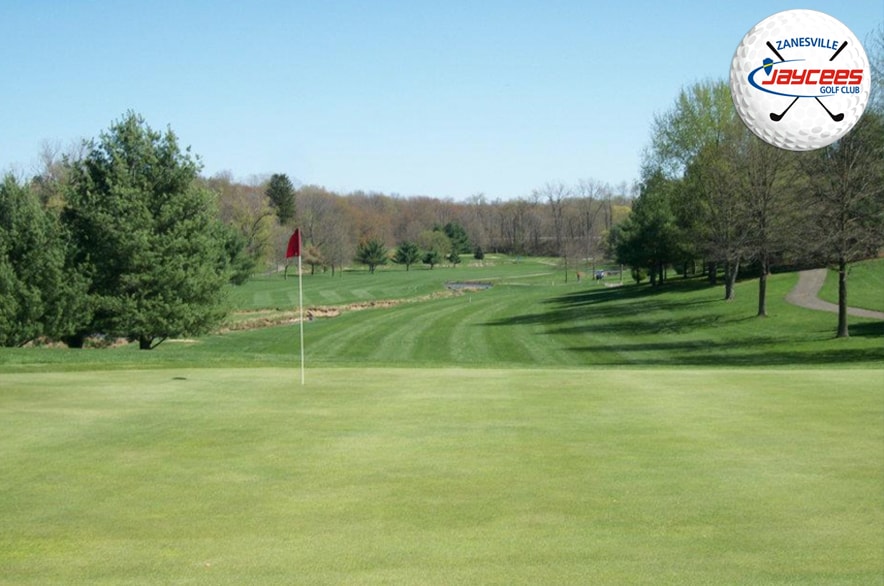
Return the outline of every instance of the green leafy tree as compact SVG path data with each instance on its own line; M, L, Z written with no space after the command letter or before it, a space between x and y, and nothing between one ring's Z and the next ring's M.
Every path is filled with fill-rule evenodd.
M88 319L88 310L82 296L85 285L83 278L75 273L68 274L64 271L66 243L55 216L43 209L36 193L18 184L11 175L7 175L0 184L0 346L19 346L42 336L58 339L74 331L82 320Z
M290 179L284 174L273 174L270 179L266 192L266 194L276 212L280 224L286 225L294 219L296 210L295 203L295 189Z
M88 153L82 160L71 163L70 182L62 217L74 241L73 267L80 273L89 276L88 300L95 311L91 323L71 339L74 346L81 345L84 335L98 333L137 340L141 349L151 349L168 337L203 334L219 323L225 313L222 302L235 245L218 220L214 194L196 182L201 166L195 157L179 148L178 141L171 129L163 133L150 129L140 115L130 112L87 145Z
M699 251L710 263L709 272L713 279L719 265L724 267L724 299L732 301L735 297L735 286L741 264L749 254L750 225L747 199L748 195L738 171L741 158L735 151L735 142L731 140L707 144L694 158L685 174L682 191L688 195L687 199L695 204L692 208L682 207L680 211L698 219L679 222L682 226L693 225L696 231L691 234L694 251Z
M456 249L452 249L452 250L446 258L455 267L462 262L459 254Z
M393 259L395 263L405 265L407 271L410 270L410 266L418 262L421 258L420 251L416 243L405 241L398 246Z
M666 178L684 181L681 202L672 206L673 212L678 213L677 222L680 227L692 226L696 231L691 234L691 248L711 262L723 262L725 269L725 299L734 299L734 287L740 264L747 256L749 225L746 200L748 196L741 175L742 167L737 143L746 130L735 111L727 81L716 80L698 83L682 90L670 110L655 118L652 128L651 147L645 155L647 167L660 169Z
M368 266L370 273L374 273L377 266L385 265L388 260L388 252L385 245L380 239L373 238L360 243L357 248L356 257L357 261Z
M873 81L871 85L871 92L870 101L867 108L881 113L884 109L884 88L879 80L884 79L884 23L879 23L864 44L868 55Z
M257 258L249 252L249 243L247 237L234 226L225 223L222 227L222 234L224 249L230 269L230 282L235 285L242 285L250 278L257 265Z
M636 284L640 284L647 276L647 271L643 268L638 268L634 267L630 269L631 276Z
M418 245L424 252L422 263L430 266L431 270L438 264L442 263L445 257L452 249L452 243L450 239L442 230L438 228L422 232L418 238Z
M424 255L422 260L423 264L429 265L431 270L435 267L434 266L441 263L443 259L442 255L439 251L435 250L428 250Z

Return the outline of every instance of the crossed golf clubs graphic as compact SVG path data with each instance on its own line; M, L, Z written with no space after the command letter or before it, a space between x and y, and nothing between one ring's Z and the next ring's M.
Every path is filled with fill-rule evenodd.
M801 96L796 96L785 110L781 113L771 112L769 115L771 120L775 122L779 122L797 101ZM814 96L814 98L826 112L834 122L841 122L844 118L844 113L833 114L818 97ZM781 62L785 61L781 54L775 48L769 40L766 44L774 54ZM848 42L844 41L838 48L829 60L831 63L843 50L847 46Z

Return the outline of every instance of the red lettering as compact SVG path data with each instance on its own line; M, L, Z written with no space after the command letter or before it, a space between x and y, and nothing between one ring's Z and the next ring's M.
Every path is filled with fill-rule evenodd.
M776 76L776 83L779 84L786 85L790 84L793 70L785 69L778 72Z
M804 70L780 69L772 74L767 80L762 81L760 85L855 85L863 83L863 69L848 70L844 69L840 70L828 69L822 70L816 69Z

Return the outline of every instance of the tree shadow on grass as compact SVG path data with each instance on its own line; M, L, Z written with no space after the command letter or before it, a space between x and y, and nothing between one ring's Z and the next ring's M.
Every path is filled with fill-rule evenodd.
M881 321L858 323L860 324L849 324L849 332L852 337L879 337L884 338L884 320L879 320ZM884 341L882 341L882 345L884 345Z
M698 279L668 281L663 287L653 287L649 285L631 285L576 291L547 300L546 303L561 305L582 305L604 303L611 301L631 301L637 299L650 299L676 292L684 293L708 290L715 290L714 286L709 285L707 281Z
M575 316L598 319L618 318L664 312L682 312L691 308L696 308L717 302L719 298L713 296L714 291L708 287L689 287L685 284L677 288L668 287L660 289L648 287L634 287L577 292L545 300L542 305L555 307L542 313L546 318L545 323L557 323L563 317L571 318ZM674 292L689 292L706 288L708 295L675 295Z
M884 345L868 348L831 346L830 331L808 332L785 331L768 336L754 328L740 327L725 339L714 329L760 318L745 315L737 316L724 305L714 306L710 304L723 303L711 286L693 280L660 289L637 287L580 291L545 300L540 311L507 317L484 323L489 327L524 326L545 326L543 335L580 338L580 336L610 336L616 343L565 346L563 351L587 355L587 362L592 364L670 366L759 366L818 365L845 363L884 362ZM850 326L851 337L884 337L884 322L861 322ZM658 337L672 334L673 340L647 341L642 336ZM681 335L698 331L703 338L686 340ZM825 345L817 350L808 346L807 342ZM684 295L664 295L671 292L688 293Z
M706 305L718 301L713 297L691 298L675 298L670 294L674 291L709 289L709 286L698 286L695 280L680 284L677 289L669 286L659 289L648 287L628 287L580 291L552 298L540 303L544 306L554 306L536 312L502 318L484 324L490 326L539 325L549 326L567 323L584 322L588 319L599 320L617 320L624 325L624 330L652 327L652 319L634 319L651 313L677 312L693 307ZM620 322L623 318L633 318L627 322ZM677 327L670 323L669 328ZM685 327L677 326L678 331Z
M586 322L574 326L556 328L549 330L549 334L574 335L590 334L597 335L605 334L636 335L681 334L734 321L743 321L727 319L718 314L709 313L701 315L675 318L662 318L646 319L625 318L614 320L605 320Z
M732 367L818 365L878 362L884 361L884 348L827 348L816 352L805 349L785 350L782 340L772 340L755 339L742 342L728 342L716 343L705 340L701 341L623 344L614 347L609 345L591 345L565 348L566 351L592 355L595 363L614 365L717 367L728 366Z

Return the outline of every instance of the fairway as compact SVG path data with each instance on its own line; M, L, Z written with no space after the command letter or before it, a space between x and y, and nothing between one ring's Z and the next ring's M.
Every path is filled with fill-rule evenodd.
M881 500L884 456L884 370L664 369L380 369L314 369L302 388L294 368L207 369L167 368L114 372L4 373L0 407L0 519L0 583L7 584L542 584L870 584L880 582L884 560L884 513Z
M768 289L770 318L755 318L757 282L740 282L730 303L701 279L674 279L662 288L569 280L545 259L494 259L483 265L406 272L398 269L305 277L305 296L311 305L340 304L338 317L318 317L305 323L307 385L299 385L297 324L220 332L197 339L170 341L147 353L125 343L111 349L7 348L0 353L0 584L736 584L870 584L884 576L884 321L852 318L850 339L834 338L834 315L789 305L784 298L798 280L795 274L771 275ZM266 276L233 291L232 302L240 311L230 322L286 316L296 292L293 281ZM879 261L855 271L856 298L875 299L881 266ZM484 281L491 289L455 293L445 289L448 281Z

